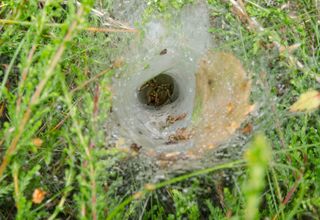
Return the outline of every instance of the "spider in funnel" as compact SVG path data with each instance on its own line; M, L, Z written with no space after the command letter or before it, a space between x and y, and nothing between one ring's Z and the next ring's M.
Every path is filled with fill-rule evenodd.
M159 107L172 102L173 101L172 99L174 87L173 83L166 78L164 74L161 74L157 76L146 82L138 89L139 91L140 92L144 94L143 96L144 96L145 103L149 106Z

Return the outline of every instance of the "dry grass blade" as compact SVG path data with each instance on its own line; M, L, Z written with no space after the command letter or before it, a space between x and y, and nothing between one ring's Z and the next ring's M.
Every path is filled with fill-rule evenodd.
M106 26L114 28L128 30L130 33L130 30L134 30L134 28L132 28L128 25L121 21L116 20L110 17L106 17L106 13L104 13L96 9L91 9L91 14L92 14L98 17L102 20L103 23L101 24L104 26ZM76 1L77 6L81 6L81 3L78 1Z
M237 0L230 0L230 2L232 5L232 12L239 18L242 23L246 24L249 30L252 30L263 31L263 29L261 25L255 20L250 17L246 11L244 2L241 0L235 1Z
M92 32L97 32L106 33L110 32L110 33L114 32L112 33L134 33L139 32L135 29L131 29L133 28L127 29L121 29L105 28L91 27L87 27L85 28L78 28L81 30Z

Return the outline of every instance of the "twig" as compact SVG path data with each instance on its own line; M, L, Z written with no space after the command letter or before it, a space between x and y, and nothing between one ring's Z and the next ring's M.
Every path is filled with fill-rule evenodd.
M302 175L304 174L300 174L296 180L294 184L285 197L282 202L283 205L287 205L290 200L294 194L294 193L296 190L302 178Z
M49 131L52 132L60 128L64 123L70 116L70 114L66 114L68 115L64 115L66 116L54 127Z
M97 191L96 187L95 172L95 168L94 170L92 166L90 168L90 175L91 191L91 195L92 211L92 219L95 220L97 219ZM94 147L93 146L92 144L90 148Z
M18 171L18 168L16 168L15 170L14 168L13 174L14 190L16 203L16 207L18 210L18 212L20 208L19 206L19 202L18 202L20 198L19 199L20 195L19 186Z
M109 33L134 33L139 32L135 29L131 28L121 28L123 29L117 28L108 28L90 27L85 27L77 26L76 29L82 31L96 32ZM12 20L4 19L0 19L0 24L11 25L31 26L34 24L32 22L22 21ZM53 23L48 23L44 24L44 27L49 27L62 28L63 26L63 24Z
M71 95L72 94L81 89L85 87L92 82L96 80L105 74L109 73L112 69L114 67L110 67L112 68L109 68L105 70L102 71L82 84L79 86L70 91Z
M27 77L28 72L31 64L32 63L32 59L36 49L36 45L33 45L28 55L27 59L27 63L25 68L23 69L21 79L19 85L20 90L19 91L21 91L22 88ZM17 115L19 114L20 110L20 108L22 96L21 92L20 92L19 92L18 97L16 104L16 111Z
M92 219L95 220L97 219L97 193L95 175L95 171L96 170L92 169L92 172L89 173L93 176L90 176L91 189L92 193L91 195L92 209ZM93 116L93 126L95 127L95 131L97 129L96 126L97 117L99 109L99 104L98 106L100 95L100 89L99 84L97 84L94 93L94 97ZM95 145L95 144L91 139L90 143L90 147L89 150L92 151Z
M106 17L108 18L105 18L104 23L102 23L103 26L118 27L118 28L129 29L134 29L126 25L122 22L115 20L110 17Z
M11 159L11 157L15 151L18 143L24 131L26 125L30 118L32 112L32 108L38 101L40 96L48 81L54 73L54 71L66 47L67 42L71 40L73 32L76 30L79 23L77 18L80 18L83 13L83 7L80 7L77 12L77 16L70 26L62 42L53 56L50 63L47 71L43 79L39 83L36 90L32 96L28 107L24 114L19 126L17 135L14 137L6 152L2 162L0 166L0 177L2 176L5 170Z
M98 115L99 109L99 104L100 92L100 88L98 84L95 89L94 96L94 102L93 113L94 121L96 121Z
M135 29L118 29L106 28L90 27L85 27L87 28L83 28L79 30L83 30L91 32L96 32L109 33L107 32L114 33L135 33L139 32Z

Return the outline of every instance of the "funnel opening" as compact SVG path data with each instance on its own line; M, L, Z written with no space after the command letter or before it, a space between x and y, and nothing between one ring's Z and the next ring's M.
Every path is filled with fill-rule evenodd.
M172 103L176 101L179 96L179 91L178 86L173 77L167 74L163 73L160 74L143 83L138 89L138 99L140 103L146 106L158 109L164 106Z

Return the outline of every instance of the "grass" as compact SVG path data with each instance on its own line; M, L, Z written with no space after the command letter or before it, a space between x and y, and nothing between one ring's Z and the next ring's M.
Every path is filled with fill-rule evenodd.
M265 133L256 138L249 147L245 156L236 160L180 175L172 175L170 179L150 184L147 178L136 180L137 163L129 161L126 154L106 146L106 132L104 128L111 105L110 79L118 65L114 64L118 37L133 35L132 30L116 29L112 30L100 27L99 18L89 13L92 7L110 8L111 1L82 1L82 6L77 7L70 1L8 1L0 3L0 213L0 219L181 219L263 219L320 219L320 167L319 132L320 128L319 111L303 114L289 112L290 107L301 94L311 89L319 89L320 53L320 24L319 1L312 0L290 1L269 1L255 0L245 1L246 14L238 12L233 1L221 0L209 0L212 25L209 30L217 44L214 50L231 52L240 58L246 69L253 73L254 81L257 85L251 100L258 100L262 114L254 119L255 133ZM163 14L172 7L177 10L192 1L174 1L152 1L147 13L153 10ZM261 25L262 29L249 25L253 18Z

